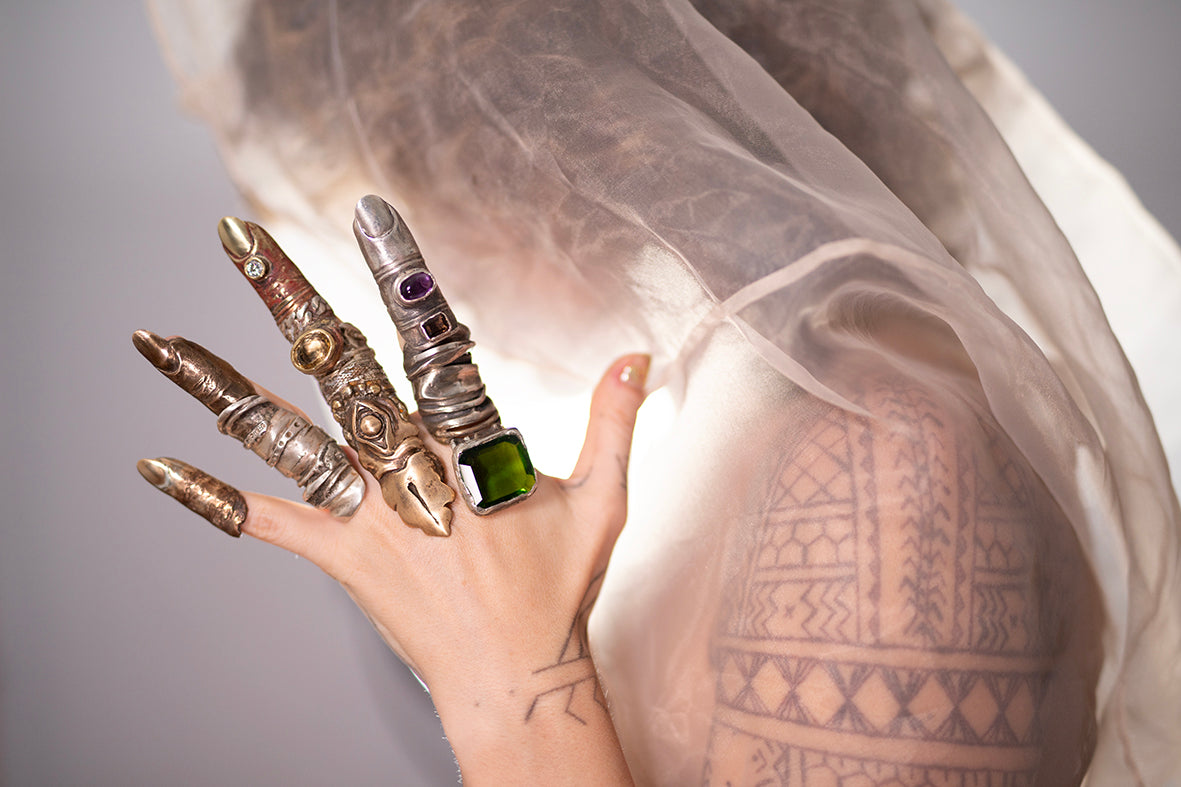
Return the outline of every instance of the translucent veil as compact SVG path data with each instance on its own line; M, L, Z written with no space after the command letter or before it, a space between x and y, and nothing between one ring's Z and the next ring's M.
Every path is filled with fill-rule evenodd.
M1177 773L1181 736L1181 600L1177 504L1159 439L1134 375L1074 254L992 121L1013 138L1042 140L1045 180L1080 178L1094 160L963 20L936 0L800 0L790 3L508 1L500 3L224 3L161 1L153 9L187 106L212 125L233 178L279 238L305 238L300 264L342 315L382 313L349 234L352 204L372 190L398 205L482 348L529 363L578 390L617 354L640 349L654 353L654 384L676 394L666 422L652 429L631 476L633 512L592 622L593 643L630 764L641 781L676 785L700 781L716 687L685 677L708 672L719 613L743 561L724 557L752 547L754 521L766 514L769 479L788 445L810 427L811 401L880 420L864 381L870 370L916 382L963 420L984 419L1014 445L1068 521L1100 583L1107 621L1097 703L1100 723L1092 784L1161 783ZM1093 242L1109 256L1127 250L1136 272L1153 265L1158 288L1181 291L1175 251L1113 179L1101 171L1090 182L1114 231Z

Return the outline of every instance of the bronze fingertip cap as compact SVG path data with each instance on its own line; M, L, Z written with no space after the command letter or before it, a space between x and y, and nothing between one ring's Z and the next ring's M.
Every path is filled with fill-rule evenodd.
M232 256L239 259L248 256L254 247L254 240L252 232L246 222L236 217L227 216L222 218L218 224L218 234L225 250Z
M142 459L137 462L137 469L145 480L186 507L204 518L220 530L233 537L238 538L247 514L247 504L241 493L233 487L188 464L175 459L161 457L156 459Z
M166 373L175 372L181 360L168 341L150 331L140 329L134 332L132 338L133 345L142 355L158 369Z
M375 195L368 195L359 200L355 209L355 218L359 227L368 237L376 239L388 233L396 225L396 218L391 208L385 200Z
M168 477L165 469L159 461L145 458L138 461L136 466L142 477L151 484L159 489L163 490L168 485Z

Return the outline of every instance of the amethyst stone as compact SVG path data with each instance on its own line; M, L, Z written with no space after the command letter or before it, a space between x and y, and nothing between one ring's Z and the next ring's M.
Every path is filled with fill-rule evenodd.
M420 300L430 294L434 289L434 279L427 271L418 271L404 278L398 285L399 295L404 302L412 302Z

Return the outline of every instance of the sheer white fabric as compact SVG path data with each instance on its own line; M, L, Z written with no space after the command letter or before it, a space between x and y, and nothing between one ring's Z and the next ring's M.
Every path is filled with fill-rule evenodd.
M714 698L709 645L736 573L733 560L764 512L768 475L815 400L866 416L866 373L880 370L921 384L949 410L997 424L1033 468L1071 524L1100 581L1107 617L1097 703L1100 727L1091 784L1162 783L1177 775L1181 734L1181 597L1177 506L1160 442L1133 373L1073 252L970 88L996 120L1102 281L1120 254L1120 280L1154 289L1112 295L1151 374L1177 320L1181 275L1176 249L1108 172L968 24L938 1L758 3L600 2L214 4L169 0L153 7L187 106L214 127L231 175L327 299L374 338L391 335L350 235L352 205L362 193L378 192L400 206L442 284L482 347L511 360L523 396L556 399L586 389L613 356L640 349L655 355L653 385L672 395L663 421L644 424L631 483L633 511L592 622L592 641L629 762L642 783L683 784L701 781ZM529 431L529 418L485 353L478 358L506 419ZM1176 392L1176 379L1160 378L1155 389ZM521 361L541 371L536 377L519 374ZM1093 200L1072 199L1084 182ZM1162 399L1162 422L1178 424Z

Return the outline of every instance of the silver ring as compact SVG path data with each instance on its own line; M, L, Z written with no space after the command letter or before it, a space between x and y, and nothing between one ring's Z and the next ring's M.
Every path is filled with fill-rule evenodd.
M536 473L519 430L502 427L498 411L487 393L470 353L474 346L469 329L456 318L428 268L408 227L394 209L380 197L370 195L361 199L355 209L354 234L403 343L404 365L424 426L438 441L451 443L453 464L464 499L476 514L485 515L527 499L536 488Z

